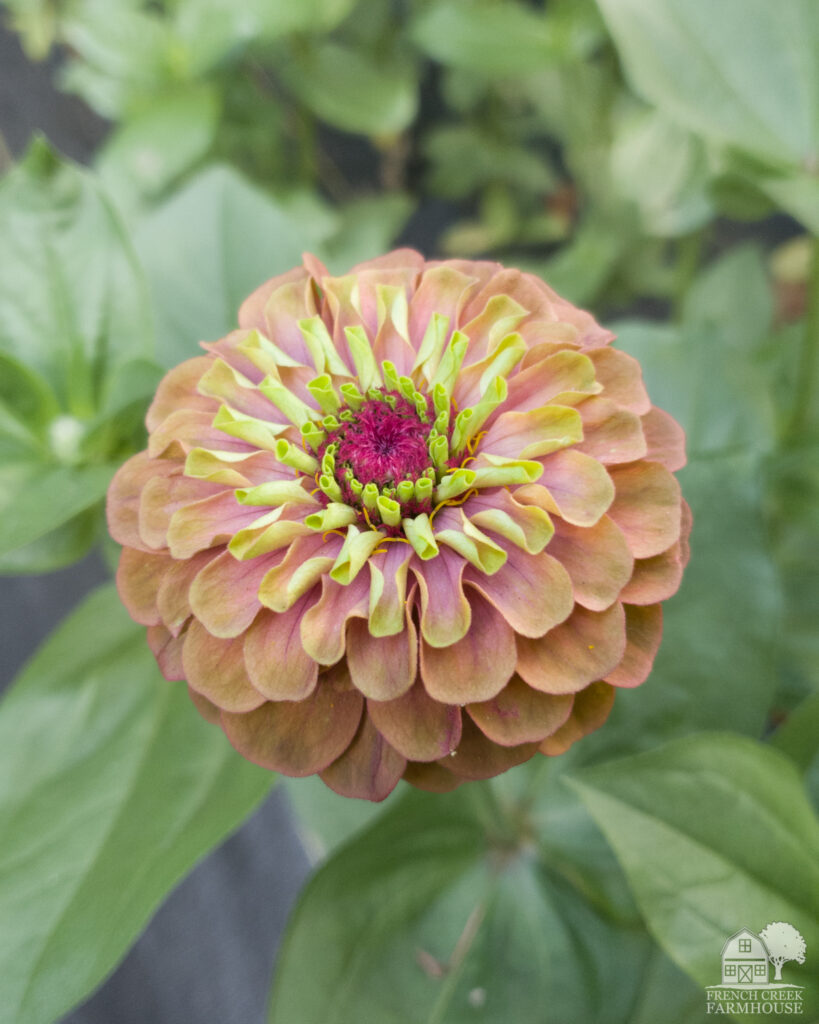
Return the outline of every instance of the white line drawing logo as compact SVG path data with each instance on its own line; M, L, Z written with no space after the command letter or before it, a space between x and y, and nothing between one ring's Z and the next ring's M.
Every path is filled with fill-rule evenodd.
M721 984L707 987L707 1013L712 1014L769 1013L784 1014L802 1014L802 986L782 981L782 968L788 962L805 963L806 942L796 928L786 922L774 921L765 926L758 934L745 927L727 939L721 951Z

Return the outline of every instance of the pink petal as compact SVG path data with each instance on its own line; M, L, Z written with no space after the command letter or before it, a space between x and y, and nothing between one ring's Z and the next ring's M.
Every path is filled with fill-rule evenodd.
M344 656L348 619L357 617L366 618L368 613L369 582L365 574L361 573L349 585L343 586L326 576L322 578L321 597L302 616L300 631L302 645L309 656L322 665L333 665Z
M413 548L407 543L386 543L384 552L371 555L368 561L371 580L369 603L369 631L374 636L384 636L404 630L406 583L409 563L413 555Z
M180 467L177 463L167 460L153 460L143 451L127 460L119 469L114 476L108 490L107 501L107 519L109 531L114 540L125 546L148 552L152 549L142 540L139 530L139 509L141 493L147 482L156 476L167 476L180 473Z
M465 563L463 558L449 549L442 546L438 556L426 563L415 557L411 560L410 566L418 581L421 607L421 632L426 643L438 647L444 647L463 638L469 629L471 618L471 608L464 594L462 583Z
M602 681L596 681L575 695L572 713L565 725L543 741L540 746L541 753L551 756L562 754L577 741L603 725L608 717L614 702L615 691L613 687Z
M239 505L232 490L223 490L209 497L185 505L173 512L167 534L167 542L173 557L179 559L188 558L197 552L229 541L236 532L247 526L259 517L259 508Z
M627 585L632 575L634 561L623 534L608 516L604 516L592 527L578 527L559 519L555 519L555 534L547 551L563 565L571 578L575 599L583 606L594 611L602 611L616 601L623 587Z
M164 419L151 434L148 441L148 452L151 458L160 458L174 453L178 458L194 448L219 449L238 452L249 452L253 449L246 443L230 436L212 425L216 410L215 406L206 410L188 409L184 408L175 410ZM181 448L181 452L174 449L174 445Z
M146 635L148 644L157 661L159 667L165 679L172 681L179 681L185 678L182 656L184 641L184 635L174 636L161 625L153 625L148 627Z
M117 588L121 599L131 617L138 623L148 626L160 624L161 618L157 605L157 596L165 574L173 563L167 554L149 554L135 549L124 547L121 553L116 576Z
M415 681L417 671L418 649L417 633L412 619L408 617L405 631L381 638L370 635L366 619L351 618L347 626L347 663L353 683L364 696L377 701L389 701L406 693Z
M610 516L623 532L635 558L647 558L662 553L679 539L681 530L681 498L679 485L673 475L659 463L641 462L627 466L613 467L610 472L617 493L609 511Z
M653 407L642 418L642 424L647 443L647 452L645 457L649 460L662 463L668 470L674 472L686 466L685 441L685 434L682 428L672 416L659 408Z
M188 686L187 688L189 696L197 710L204 719L212 724L221 725L221 714L220 709L206 698Z
M649 411L651 404L643 383L641 369L637 360L622 351L608 347L603 347L586 352L595 365L596 378L603 386L602 397L612 400L619 406L641 416Z
M683 568L681 553L681 546L679 541L665 552L650 558L635 560L633 576L619 595L624 602L636 605L648 605L665 601L676 593L681 583Z
M442 766L456 775L464 779L476 780L494 777L523 762L529 760L538 749L538 744L533 742L512 746L501 746L488 739L468 717L464 717L461 742L454 753L441 760Z
M310 697L301 701L269 702L246 714L222 713L222 724L230 742L245 757L261 766L290 776L303 777L323 770L339 757L351 743L357 731L363 706L363 699L356 691L343 689L336 685L336 680L343 670L325 674Z
M195 578L190 588L189 599L193 613L210 633L221 638L237 637L250 626L262 606L258 599L258 588L262 578L271 567L283 558L283 552L246 561L238 561L228 551L224 551L205 566Z
M446 647L440 648L421 642L421 677L428 694L441 703L458 704L489 699L497 694L508 681L515 669L516 653L514 631L501 614L475 592L469 598L471 609L471 625L465 637Z
M569 349L550 355L513 376L509 381L508 399L498 411L513 410L520 412L537 409L552 402L562 395L593 395L597 389L594 374L595 367L587 355ZM491 416L488 423L493 421Z
M548 405L541 408L525 412L509 411L502 413L493 423L480 443L480 451L503 457L528 459L575 444L583 438L583 432L580 416L576 409L558 405Z
M182 409L203 411L215 414L217 407L213 401L199 394L197 390L199 379L209 369L213 362L212 356L198 356L182 363L170 370L161 381L146 416L146 425L150 434L171 414Z
M622 604L616 603L603 612L590 611L578 605L567 621L537 640L518 637L518 673L534 688L550 694L575 693L612 671L621 660L626 648L626 622Z
M409 336L417 351L420 346L432 315L436 313L449 317L450 334L459 322L463 306L473 292L478 282L477 278L448 264L441 264L427 269L423 272L409 305Z
M246 633L244 643L244 658L250 679L255 688L271 701L300 701L309 696L315 689L318 677L318 664L304 652L300 635L300 619L315 597L308 593L286 612L276 613L265 611L257 617Z
M530 494L536 497L541 494L533 488L547 489L550 500L544 498L546 511L555 512L568 522L580 526L591 526L604 515L612 503L615 493L611 478L604 467L592 457L572 449L554 452L541 460L544 470L539 482L516 491L517 500L528 501ZM539 499L530 503L541 504Z
M398 698L384 702L368 700L368 712L375 726L393 747L409 760L424 762L434 761L446 755L459 744L461 733L461 708L433 701L419 680L410 690Z
M613 671L609 671L605 676L605 681L614 686L623 687L636 687L645 681L650 673L662 636L662 606L658 604L647 606L625 605L627 645L622 660Z
M593 396L583 401L578 407L583 423L583 439L576 449L593 457L605 465L630 462L645 457L647 449L643 428L645 421L626 409L619 408L609 399Z
M302 267L296 267L285 273L277 276L260 285L241 305L238 312L238 322L241 327L248 330L253 329L266 333L265 308L272 295L279 289L286 285L309 280L308 272Z
M167 547L167 534L172 516L178 509L217 494L225 493L225 486L178 475L170 476L155 476L146 483L140 495L138 518L140 536L145 544L154 549Z
M250 684L242 653L242 641L238 639L223 640L212 636L196 619L192 619L185 635L183 654L185 677L190 685L222 709L230 711L247 711L257 707L264 702L264 697Z
M157 606L163 623L174 635L178 635L181 628L192 614L188 597L191 583L198 573L211 561L220 554L219 548L201 552L189 559L183 560L170 560L162 581L157 598Z
M466 582L481 593L501 614L516 633L530 637L541 636L568 617L573 607L572 585L568 574L561 564L545 552L532 556L517 548L511 548L506 562L498 572L489 578L469 566L464 577Z
M562 726L570 715L574 699L572 694L558 695L545 694L531 688L515 674L504 689L489 701L468 705L467 710L474 721L489 740L504 746L512 746L532 742L539 742Z
M377 731L365 712L358 729L350 745L341 756L320 774L323 781L339 795L379 802L384 800L392 791L400 780L407 765L406 761Z

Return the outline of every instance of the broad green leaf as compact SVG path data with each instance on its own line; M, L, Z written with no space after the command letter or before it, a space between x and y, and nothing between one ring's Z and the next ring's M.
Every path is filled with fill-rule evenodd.
M775 4L761 0L597 0L622 58L626 73L638 92L691 130L746 151L776 165L799 165L814 160L819 149L819 74L815 55L819 40L819 10L813 0L787 0Z
M4 1024L49 1024L93 990L119 961L167 892L208 851L239 824L267 793L273 777L235 755L221 732L200 719L181 684L169 684L160 677L144 639L144 630L130 622L111 585L96 591L39 650L0 705L0 974L3 980L0 1019Z
M508 843L488 838L472 806L473 786L456 794L434 797L408 792L363 833L331 855L309 882L292 917L280 956L270 1012L271 1024L316 1021L339 1024L373 1020L383 1024L495 1024L554 1024L572 1019L625 1024L650 946L641 930L621 930L591 908L566 879L538 857L529 839Z
M788 921L803 934L809 950L819 948L819 822L807 801L797 774L785 757L761 744L726 733L691 736L656 750L582 772L572 783L613 847L625 871L650 930L668 955L702 985L719 984L719 954L726 939L744 926L758 933L770 921ZM819 1009L819 980L814 969L785 966L785 981L806 986L805 999L809 1013Z
M324 121L345 131L377 136L391 136L399 133L409 126L416 114L418 85L412 65L403 59L375 60L366 53L344 47L334 42L324 41L299 51L294 50L289 60L283 61L277 68L277 72L298 100Z
M0 559L43 538L101 500L117 467L109 463L84 465L75 467L33 462L23 463L10 463L0 468Z
M41 375L19 360L0 351L0 438L0 445L6 438L18 440L25 448L36 447L41 442L50 421L59 414L59 406L51 388Z
M752 357L762 341L768 337L773 322L774 302L762 253L756 245L741 245L733 248L705 268L694 281L685 298L683 316L687 329L715 330L719 332L719 345L727 344L732 346L746 358ZM733 375L739 368L734 355L718 352L714 359L729 361L729 372Z
M38 539L15 549L0 557L0 574L17 575L53 572L76 562L87 554L100 534L107 538L101 506L97 504L86 509ZM112 573L116 568L118 558L111 566Z
M560 24L516 1L502 5L483 2L464 2L430 4L416 19L411 28L412 39L426 55L448 66L462 70L479 72L483 77L515 77L540 70L547 64L572 57L587 38L581 27L580 39L576 39L571 31L573 25L567 18Z
M157 195L204 156L212 145L216 131L219 111L218 97L211 88L200 86L156 98L123 123L107 141L97 160L97 167L111 194L128 208L143 198Z
M153 338L144 283L132 250L114 213L89 174L60 160L42 143L35 143L25 160L0 183L0 231L4 239L0 281L0 349L41 375L48 382L64 411L85 417L94 413L107 377L122 361L152 355Z
M623 197L635 205L639 213L642 226L646 233L663 237L685 234L698 229L713 216L713 208L706 191L708 172L705 149L700 140L656 110L630 111L618 125L611 152L611 170L613 183Z
M800 769L807 770L811 764L819 755L819 692L815 692L807 697L796 709L790 713L771 738L771 743L790 757Z
M301 263L301 252L318 248L336 229L336 220L322 202L305 192L278 200L266 195L226 167L209 168L143 220L134 239L148 278L157 325L159 362L168 367L198 354L200 340L215 340L237 326L237 312L242 301L262 282Z

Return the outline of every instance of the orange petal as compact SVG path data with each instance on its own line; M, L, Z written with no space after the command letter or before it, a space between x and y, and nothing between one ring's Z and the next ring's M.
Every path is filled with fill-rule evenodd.
M300 629L301 618L313 598L308 594L299 599L293 607L282 613L263 611L255 620L246 633L244 641L244 659L250 679L255 688L269 700L301 701L315 690L318 677L318 664L305 652L301 642Z
M188 686L187 688L189 696L197 710L204 719L212 724L221 725L221 713L219 708L202 695Z
M564 726L543 741L540 746L541 753L552 756L562 754L577 741L604 724L613 706L615 690L605 682L597 681L575 695L572 713Z
M488 739L503 746L512 746L542 740L565 724L571 712L574 698L571 694L557 695L545 694L531 688L519 676L514 675L504 689L489 701L467 705L467 710L471 717Z
M365 713L354 738L342 755L319 775L325 783L339 795L380 802L390 794L402 777L407 764L406 760L381 736Z
M324 676L312 695L303 701L269 702L246 714L222 713L222 725L232 745L245 757L263 767L295 777L302 777L320 772L338 758L351 743L357 731L363 706L363 698L355 690L341 691L334 686L328 675Z
M347 624L347 663L354 685L364 696L377 701L389 701L406 693L415 681L417 671L418 641L414 623L408 618L404 632L383 637L373 637L369 632L367 621L353 617Z
M139 504L139 532L144 543L150 547L155 549L167 546L167 534L172 516L179 509L185 506L225 491L224 486L179 475L155 476L147 482L141 492Z
M579 526L592 526L609 510L615 495L615 490L608 472L597 460L574 449L558 451L539 460L543 466L543 473L537 484L527 485L515 492L518 500L541 505L548 512L555 512L567 521Z
M567 621L536 641L519 637L517 672L534 688L552 694L575 693L612 670L621 660L626 648L625 615L621 604L616 603L603 612L590 611L578 605Z
M647 558L662 553L679 539L681 530L681 498L679 485L673 475L659 463L641 462L627 466L613 467L610 471L617 492L609 511L609 515L623 532L635 558Z
M445 648L432 647L422 640L421 649L421 676L426 690L433 699L443 703L458 704L489 699L500 691L514 672L516 660L515 636L513 630L502 615L488 602L474 592L469 598L472 612L470 629L463 638Z
M264 698L249 682L242 651L242 641L238 639L223 640L212 636L196 619L192 619L185 636L183 651L183 662L186 679L191 686L221 708L230 711L246 711L257 707L264 702Z
M605 675L605 681L614 686L634 688L644 682L650 673L662 636L662 606L658 604L646 606L625 605L627 642L623 658L616 668Z
M465 717L463 721L463 728L461 741L456 751L440 761L441 765L461 778L475 780L491 778L504 772L510 768L529 760L538 748L538 743L528 743L512 746L501 746L488 739L469 718Z
M592 611L602 611L613 603L632 576L634 561L623 534L606 514L595 525L585 528L575 526L560 519L555 519L555 535L549 545L548 552L561 563L571 578L575 600Z
M489 578L470 567L464 575L465 582L480 592L502 615L516 633L529 637L539 637L567 618L574 605L571 580L565 568L547 552L531 555L517 548L511 548L506 562L499 571Z
M387 701L368 701L368 712L375 726L391 745L409 760L424 762L434 761L444 756L457 747L461 734L461 711L459 707L440 703L430 698L421 682L417 681L409 691L396 699Z

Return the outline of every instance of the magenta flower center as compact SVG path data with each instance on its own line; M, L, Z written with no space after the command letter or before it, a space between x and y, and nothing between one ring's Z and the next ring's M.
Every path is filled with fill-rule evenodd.
M428 442L430 423L423 423L418 416L415 407L399 394L392 392L394 407L381 400L367 399L348 422L342 421L339 429L328 435L327 443L337 442L338 446L335 455L337 467L350 468L362 485L372 482L380 488L406 480L417 480L430 465Z

